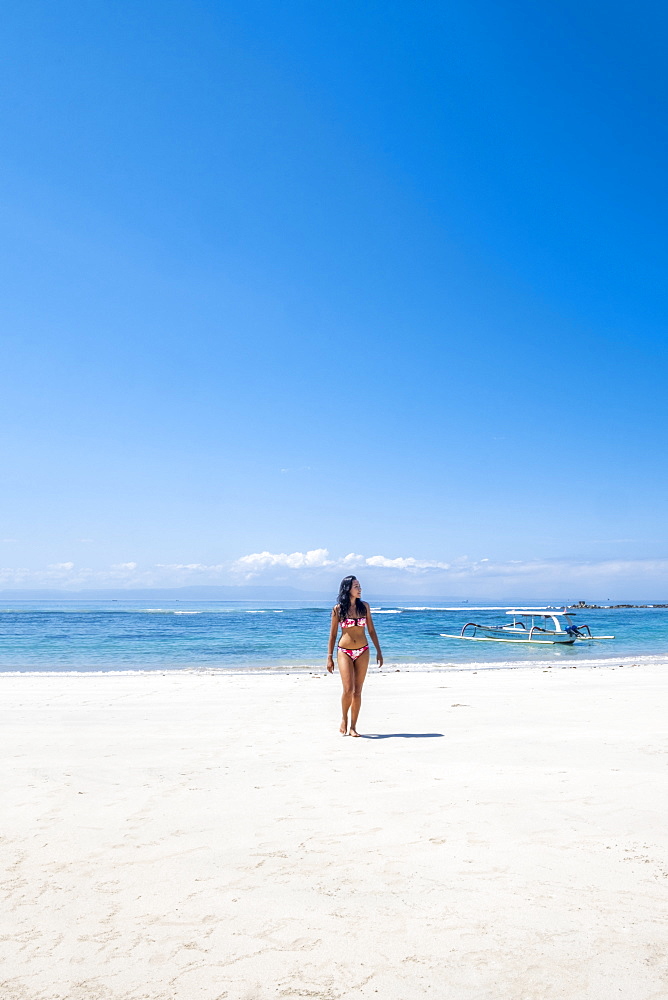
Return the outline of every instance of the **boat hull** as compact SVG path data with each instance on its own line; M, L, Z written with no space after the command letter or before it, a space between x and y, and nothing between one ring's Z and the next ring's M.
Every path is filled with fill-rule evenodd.
M489 641L540 644L558 644L571 645L575 643L576 637L567 632L547 631L541 631L515 628L475 626L469 625L467 629L467 634L453 635L441 634L442 637L457 638L478 641Z
M516 641L568 644L575 643L575 637L567 632L546 631L500 627L484 627L477 626L474 632L474 636L504 641L518 642Z

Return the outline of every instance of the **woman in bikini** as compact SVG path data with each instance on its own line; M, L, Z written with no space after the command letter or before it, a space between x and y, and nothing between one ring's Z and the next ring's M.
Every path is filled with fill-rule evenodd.
M382 667L383 659L369 605L361 600L361 585L354 576L348 576L341 581L337 604L332 611L327 663L327 669L331 674L334 669L334 651L339 625L342 631L337 650L337 662L343 686L342 702L342 717L340 731L341 735L359 736L356 726L361 704L361 693L369 663L369 646L366 640L365 631L366 625L376 650L378 666ZM350 711L350 726L348 726L348 715Z

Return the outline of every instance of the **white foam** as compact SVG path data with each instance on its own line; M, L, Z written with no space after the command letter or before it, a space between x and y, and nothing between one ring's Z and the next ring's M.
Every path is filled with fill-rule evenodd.
M36 670L0 670L0 682L3 677L21 676L64 677L85 677L131 675L159 676L169 674L260 674L310 671L324 674L325 670L321 663L288 663L284 662L261 666L232 666L226 667L204 666L163 666L155 669L137 668L98 670L91 669L50 671ZM373 673L461 671L507 670L549 668L550 660L546 659L479 662L469 661L458 663L444 661L432 662L426 661L386 662L380 671L373 662L371 666ZM668 656L663 654L635 656L627 655L615 657L580 659L576 662L564 660L553 660L551 670L566 670L574 668L601 668L606 669L641 667L665 667L668 663Z
M461 612L463 613L471 611L491 611L514 610L515 606L474 606L464 605L455 607L417 606L408 606L402 607L401 611L438 611ZM549 610L558 606L547 606L543 605L539 607L526 607L521 610L528 611L534 610L538 611ZM557 607L563 607L562 604Z

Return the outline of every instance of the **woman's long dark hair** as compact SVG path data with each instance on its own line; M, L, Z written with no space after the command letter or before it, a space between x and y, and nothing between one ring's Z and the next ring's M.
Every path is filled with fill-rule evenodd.
M343 620L349 617L350 613L352 600L351 595L351 587L357 578L353 575L345 577L341 582L337 599L339 619ZM366 616L366 608L364 603L360 599L355 599L355 617L357 618Z

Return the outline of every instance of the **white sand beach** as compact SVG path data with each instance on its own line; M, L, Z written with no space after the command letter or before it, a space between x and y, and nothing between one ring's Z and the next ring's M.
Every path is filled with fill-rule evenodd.
M409 1000L430 996L452 1000L663 1000L668 994L668 825L666 821L668 671L662 667L369 674L359 728L376 739L341 738L337 733L339 680L323 675L160 674L0 677L2 711L0 996L5 1000L189 1000L374 997Z

